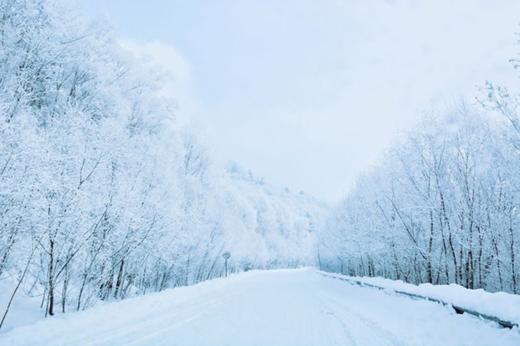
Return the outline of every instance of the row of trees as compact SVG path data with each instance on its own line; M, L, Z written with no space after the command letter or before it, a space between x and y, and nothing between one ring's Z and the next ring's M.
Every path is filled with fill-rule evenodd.
M178 126L174 116L174 102L157 95L158 83L151 72L139 67L111 38L107 31L84 23L67 8L53 1L35 0L0 0L0 279L17 281L13 295L20 291L41 297L42 308L51 316L58 310L86 308L98 300L119 299L128 296L196 282L221 275L223 270L222 252L232 252L230 263L232 271L250 268L311 264L313 260L316 218L321 206L308 197L273 189L237 169L225 171L215 167L195 136Z
M439 116L430 116L389 151L378 166L358 181L354 189L330 217L322 236L321 249L326 267L353 275L381 276L410 282L439 284L456 283L469 288L482 288L493 291L520 292L520 276L518 258L520 254L520 116L517 98L505 89L488 84L477 105L453 107Z

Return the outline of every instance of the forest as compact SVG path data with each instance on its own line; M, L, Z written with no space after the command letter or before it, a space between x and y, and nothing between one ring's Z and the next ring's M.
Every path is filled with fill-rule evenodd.
M70 310L83 310L98 301L113 300L198 282L223 275L225 251L230 253L229 271L305 265L313 265L319 216L324 206L310 196L272 187L236 164L218 168L193 131L178 124L175 114L175 100L157 94L161 79L157 71L148 70L121 47L106 28L90 24L59 2L32 0L2 0L0 8L0 277L17 282L11 296L22 294L41 297L41 306L46 316Z
M322 245L327 261L323 264L333 270L360 276L380 276L412 283L450 284L455 283L470 289L482 288L489 291L519 292L518 253L520 249L519 169L520 139L518 96L512 91L489 82L482 87L473 104L459 104L436 114L424 117L421 123L383 155L382 160L357 181L352 191L335 210L326 222Z

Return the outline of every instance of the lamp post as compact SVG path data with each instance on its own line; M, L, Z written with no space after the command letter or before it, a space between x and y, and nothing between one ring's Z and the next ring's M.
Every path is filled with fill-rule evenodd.
M228 260L231 256L232 255L228 252L226 252L222 254L223 259L224 257L225 263L225 275L227 278L228 274Z

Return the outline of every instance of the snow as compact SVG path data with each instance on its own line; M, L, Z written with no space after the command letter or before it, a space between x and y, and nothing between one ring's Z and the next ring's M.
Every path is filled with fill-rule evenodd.
M436 303L415 300L373 289L356 286L325 276L313 269L253 271L202 283L189 287L172 289L115 303L104 304L82 312L63 315L12 330L0 335L0 345L238 345L449 345L520 345L520 334L517 328L511 330L497 328L495 324L484 322L470 316L458 315L450 308Z
M22 288L20 288L14 298L1 331L5 331L20 326L33 323L37 321L43 317L43 313L40 309L41 297L32 297L25 294L24 293ZM13 277L3 276L5 277L0 278L0 320L3 315L7 306L12 293L15 288L17 283Z
M379 277L353 277L343 276L346 278L396 291L401 291L436 299L448 303L484 314L496 317L509 322L520 324L520 295L516 295L503 292L490 293L482 289L468 289L456 284L444 285L433 285L428 283L417 285L406 283L400 280L392 280Z

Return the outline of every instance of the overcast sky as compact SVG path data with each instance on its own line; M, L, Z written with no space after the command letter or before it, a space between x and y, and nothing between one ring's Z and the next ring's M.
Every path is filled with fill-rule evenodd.
M472 102L478 87L487 79L502 81L512 80L513 72L507 60L517 53L515 32L520 31L520 0L378 0L256 0L187 1L183 0L79 0L89 15L108 20L123 43L137 54L148 56L173 75L170 89L180 105L179 117L203 130L206 142L220 162L236 161L274 184L308 192L324 200L334 202L343 197L359 173L367 169L403 130L410 128L423 113L455 102L464 95Z

